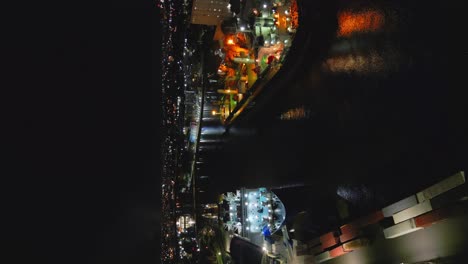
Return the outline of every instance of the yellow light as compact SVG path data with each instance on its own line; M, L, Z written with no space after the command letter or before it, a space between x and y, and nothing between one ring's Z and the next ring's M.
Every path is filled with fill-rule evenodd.
M233 45L234 43L233 39L228 39L227 42L228 45Z
M214 110L212 110L212 115L216 115L216 111Z

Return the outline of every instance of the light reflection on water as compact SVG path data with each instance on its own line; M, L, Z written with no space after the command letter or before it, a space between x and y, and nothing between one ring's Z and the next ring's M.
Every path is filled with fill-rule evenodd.
M334 74L341 73L361 75L367 75L386 72L395 72L399 70L400 58L400 51L385 39L385 34L394 31L397 19L397 15L393 12L385 12L378 8L361 7L359 8L345 8L337 13L338 29L328 57L322 62L322 69L326 72ZM385 44L381 45L382 39Z
M356 12L348 10L343 11L338 13L338 22L339 28L337 34L340 37L350 37L353 33L374 32L382 29L385 23L385 17L383 13L379 10L371 9L367 9Z

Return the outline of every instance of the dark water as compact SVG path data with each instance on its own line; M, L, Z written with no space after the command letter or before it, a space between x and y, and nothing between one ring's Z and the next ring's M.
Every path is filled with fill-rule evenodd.
M216 190L232 190L238 187L274 186L291 183L303 183L315 188L316 193L335 194L338 188L354 194L351 202L364 211L383 206L465 168L466 149L466 134L461 126L466 118L462 88L466 80L457 85L456 80L462 80L462 66L457 63L467 56L462 45L460 17L457 7L446 3L410 1L300 1L301 13L300 26L289 55L282 68L261 95L255 101L255 106L238 119L223 138L226 142L221 150L211 156L207 172L213 175ZM303 107L311 113L302 120L279 120L280 114L297 107ZM251 131L242 136L241 131Z

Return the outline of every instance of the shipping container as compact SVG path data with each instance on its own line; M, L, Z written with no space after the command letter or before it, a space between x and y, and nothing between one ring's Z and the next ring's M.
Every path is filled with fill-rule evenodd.
M384 219L384 217L382 211L375 211L375 212L360 218L348 224L346 224L340 227L340 230L341 234L339 238L341 242L345 242L352 239L362 235L362 228L379 222Z
M343 247L341 245L329 251L330 253L330 257L333 258L343 255L349 252L344 251Z
M390 227L383 230L385 238L390 239L394 238L417 231L417 230L424 229L421 227L417 227L413 218L410 219L402 222Z
M454 217L468 213L468 205L466 204L456 204L451 206L434 210L425 214L419 216L415 218L415 223L417 227L427 227L431 225L441 221L448 218Z
M326 234L325 234L320 237L321 244L321 248L324 249L331 247L339 243L339 239L336 235L335 232L330 232Z
M435 197L456 187L460 185L465 183L465 176L463 171L461 171L443 180L438 183L431 186L422 191L417 193L417 198L419 203L426 201Z
M418 201L416 195L413 195L408 197L390 205L382 209L382 214L383 212L384 217L392 217L392 215L399 212L409 208L418 204Z
M420 215L430 211L432 210L431 201L427 200L414 206L397 213L393 215L393 219L395 223L396 224L397 224Z
M342 235L340 235L339 240L340 238L340 242L344 243L345 242L355 238L363 235L363 234L362 230L350 229L343 229L346 231L342 231Z

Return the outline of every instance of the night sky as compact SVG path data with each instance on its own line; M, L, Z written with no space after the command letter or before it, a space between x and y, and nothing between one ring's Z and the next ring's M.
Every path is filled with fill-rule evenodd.
M7 129L6 144L2 144L8 158L4 161L10 172L2 174L3 203L2 218L7 220L3 225L1 239L10 258L9 263L139 263L159 263L160 156L160 52L159 17L157 8L150 2L142 5L117 2L99 8L97 3L87 6L81 3L69 7L73 12L57 12L43 6L19 12L10 38L5 36L11 43L9 67L14 72L8 75L14 86L3 86L7 93L7 119L3 118L2 130Z

